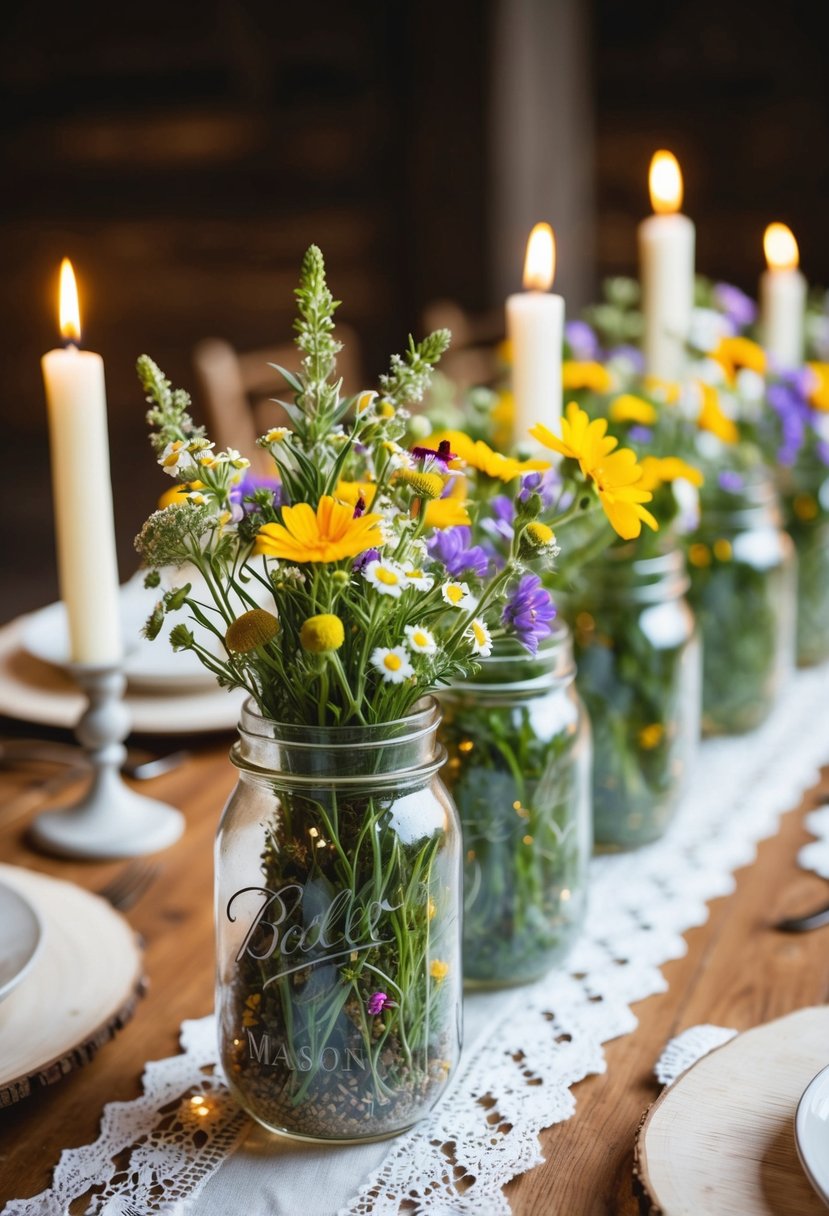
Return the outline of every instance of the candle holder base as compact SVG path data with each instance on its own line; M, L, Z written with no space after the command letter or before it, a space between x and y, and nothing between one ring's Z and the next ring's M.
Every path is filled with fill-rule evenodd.
M127 754L122 742L129 732L130 718L122 699L126 681L121 669L115 665L98 667L74 665L71 673L89 697L89 704L76 729L76 736L88 754L93 771L92 783L86 794L72 806L42 812L32 824L31 839L47 851L61 855L94 859L131 857L154 852L172 845L183 834L185 823L180 812L162 803L138 794L124 783L119 771Z

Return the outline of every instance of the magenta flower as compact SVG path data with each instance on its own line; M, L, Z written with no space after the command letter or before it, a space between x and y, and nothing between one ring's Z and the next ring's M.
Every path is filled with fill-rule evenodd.
M457 459L456 454L452 453L449 441L444 440L439 443L437 450L421 446L415 446L411 448L411 454L415 459L427 461L430 460L438 461L445 466L453 460Z
M370 1016L377 1016L387 1009L395 1006L395 1002L392 1001L385 992L379 991L372 994L369 998L367 1004L367 1011Z

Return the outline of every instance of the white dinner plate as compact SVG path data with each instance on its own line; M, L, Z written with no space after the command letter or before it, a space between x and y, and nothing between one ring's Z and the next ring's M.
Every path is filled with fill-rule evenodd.
M0 883L0 1001L4 1000L21 981L32 966L42 942L42 928L40 919L33 907L25 897L4 883Z
M815 1076L801 1096L795 1115L795 1141L801 1163L813 1187L827 1205L829 1205L829 1065Z
M143 574L139 573L120 588L120 615L125 649L124 670L130 687L137 691L158 692L215 688L215 678L190 651L177 652L172 649L167 636L171 628L183 618L183 614L172 615L166 620L159 636L151 642L142 636L141 630L159 597L159 591L143 588ZM57 602L35 612L28 617L22 635L23 648L33 657L63 669L68 662L69 646L67 614L63 603Z

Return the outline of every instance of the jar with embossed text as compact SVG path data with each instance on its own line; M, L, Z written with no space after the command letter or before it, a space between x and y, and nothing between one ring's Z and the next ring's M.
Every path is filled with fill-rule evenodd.
M240 777L222 818L216 844L217 1006L221 1059L229 1086L242 1107L274 1132L316 1141L363 1141L387 1137L407 1129L428 1113L441 1096L458 1062L461 1033L461 833L454 805L438 775L446 754L435 738L441 713L429 698L402 720L374 725L325 728L288 726L262 717L250 702L244 707L232 758Z

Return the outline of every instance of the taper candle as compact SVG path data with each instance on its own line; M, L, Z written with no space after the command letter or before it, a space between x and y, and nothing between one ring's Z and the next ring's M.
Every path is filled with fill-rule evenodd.
M652 158L649 175L649 188L654 214L643 221L638 229L640 274L644 326L643 345L646 373L663 379L679 380L686 364L686 342L689 335L694 294L695 229L691 220L680 213L683 194L682 175L677 161L671 152L657 151Z
M107 428L107 415L103 360L99 354L80 350L80 318L77 289L70 261L63 259L60 278L60 327L67 346L44 354L42 365L48 412L55 523L60 591L67 610L71 661L89 665L117 663L122 654L118 600L118 577Z
M542 223L535 226L528 241L524 270L524 291L510 296L506 302L506 325L512 351L512 387L514 404L513 443L529 450L539 445L529 437L529 429L539 421L555 431L562 412L562 353L565 307L563 298L550 292L555 272L555 238L550 224Z
M767 353L781 368L793 368L802 365L804 352L804 332L807 286L805 277L799 270L799 249L793 233L785 224L774 222L766 228L763 241L768 268L761 276L759 289L760 303L760 327L763 345Z

